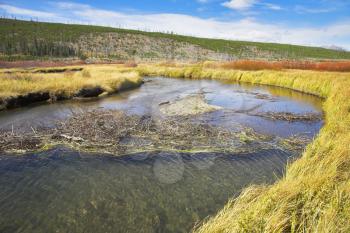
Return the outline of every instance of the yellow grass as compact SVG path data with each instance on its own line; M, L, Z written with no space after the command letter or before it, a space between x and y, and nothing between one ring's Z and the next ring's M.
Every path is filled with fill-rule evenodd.
M245 71L214 69L209 69L199 65L181 68L176 67L148 66L143 65L138 68L141 74L148 75L161 75L180 78L211 79L224 79L244 82L279 86L314 94L324 98L325 124L317 137L307 148L300 159L288 166L285 176L274 184L248 187L238 198L232 200L215 216L197 227L194 231L199 233L212 232L313 232L326 233L350 232L350 73L337 73L293 70L287 71Z
M87 66L81 71L74 72L68 70L69 71L58 73L34 73L39 69L23 70L18 69L14 70L5 70L10 73L0 72L0 99L19 96L20 95L25 95L29 93L33 93L48 92L53 95L62 94L69 98L81 89L85 88L102 87L107 93L111 93L135 86L139 86L142 80L138 73L134 71L127 72L123 70L120 70L112 66ZM51 68L44 68L48 70Z
M341 232L350 232L350 73L323 72L294 70L284 71L243 71L206 68L200 65L178 67L173 66L142 65L136 68L117 69L112 66L90 66L79 72L74 72L51 74L32 73L34 72L7 74L0 72L0 92L3 98L20 95L32 92L49 91L53 93L63 93L70 95L83 87L93 87L99 85L109 92L113 92L133 83L142 82L136 71L144 75L160 75L179 78L212 79L222 79L259 84L279 86L314 94L324 98L325 124L317 137L307 148L300 159L288 166L285 176L274 184L249 187L243 191L239 197L230 201L218 214L199 226L195 231L200 233L209 232Z

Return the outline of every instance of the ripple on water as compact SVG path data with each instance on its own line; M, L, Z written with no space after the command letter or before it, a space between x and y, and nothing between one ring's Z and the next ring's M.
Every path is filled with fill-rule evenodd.
M83 154L63 148L58 148L47 152L18 157L2 156L0 164L0 232L55 232L138 232L139 228L146 232L181 232L190 230L196 222L215 212L227 202L228 198L238 194L243 187L251 183L270 183L282 174L284 166L289 157L287 153L276 150L261 151L249 154L213 154L201 153L196 155L161 152L131 155L118 158L107 156Z

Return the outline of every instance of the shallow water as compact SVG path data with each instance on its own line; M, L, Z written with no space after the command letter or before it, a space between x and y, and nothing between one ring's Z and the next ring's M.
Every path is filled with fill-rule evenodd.
M57 149L43 153L18 158L10 157L2 157L0 163L0 232L185 232L190 230L194 224L209 215L213 214L225 204L230 197L237 195L242 188L251 183L270 183L281 174L289 155L279 151L261 151L257 153L236 155L214 154L198 154L194 156L183 154L160 152L147 155L143 154L138 154L120 158L104 156L85 155L63 149Z
M9 155L0 155L0 232L165 232L189 232L195 224L220 210L229 199L239 194L241 190L251 184L272 183L283 174L286 163L294 159L296 154L278 148L243 154L203 153L192 154L159 151L116 157L108 155L79 153L61 147L44 152L19 156ZM256 131L268 135L286 137L297 134L313 138L322 125L322 121L308 122L297 122L275 121L255 116L254 113L268 111L302 113L321 113L321 100L315 97L279 88L243 85L205 80L188 80L161 78L149 78L147 82L139 89L106 98L81 102L72 101L34 106L0 113L0 128L7 129L21 130L39 126L52 126L56 120L67 118L74 112L98 108L121 109L131 114L150 115L160 118L159 103L169 101L200 92L205 94L205 99L209 104L221 106L222 110L194 117L193 120L212 124L239 131L242 126L252 128Z
M34 105L24 108L0 112L0 128L13 129L24 129L31 130L31 127L44 126L52 126L57 120L61 120L71 116L73 112L85 111L89 109L103 108L110 109L120 109L126 111L131 114L150 115L155 116L159 116L159 103L171 101L193 94L203 92L208 103L223 107L223 110L215 112L199 117L209 122L227 127L234 128L238 125L242 125L250 127L261 133L282 136L288 136L303 133L313 136L317 133L322 125L322 121L310 122L296 122L274 121L254 116L254 113L271 111L282 112L290 112L299 114L321 112L322 110L322 102L317 97L296 92L285 89L274 87L243 85L235 83L221 82L209 80L192 80L176 79L157 77L159 78L146 78L146 82L141 88L105 98L80 101L71 101L59 102L54 104Z

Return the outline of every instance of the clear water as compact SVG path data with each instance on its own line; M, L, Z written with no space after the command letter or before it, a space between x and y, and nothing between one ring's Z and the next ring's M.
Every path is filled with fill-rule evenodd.
M7 155L0 155L0 232L153 232L188 232L200 221L220 210L229 199L239 194L243 188L251 184L272 183L283 174L286 163L294 158L291 153L278 149L262 150L247 154L220 154L206 153L194 154L159 152L133 154L121 157L98 154L85 154L62 148L56 148L49 151L21 156ZM322 126L322 122L295 122L273 121L251 115L255 111L287 111L296 113L321 112L321 101L315 97L283 89L258 86L247 86L223 82L156 78L152 78L139 89L102 99L83 102L68 101L54 104L39 105L0 113L0 127L20 130L41 125L50 126L57 120L69 117L72 112L83 111L100 107L111 109L121 109L131 114L159 116L159 103L179 98L192 93L204 92L207 101L211 104L222 106L223 110L196 117L194 121L201 121L234 129L239 125L250 127L261 133L286 137L295 134L302 134L313 138Z
M204 121L215 123L219 125L234 128L237 124L250 127L261 133L283 136L290 136L294 134L305 133L312 137L317 133L322 125L322 121L314 122L298 122L272 121L264 118L253 116L254 113L271 111L280 112L290 112L299 114L312 112L317 113L322 111L322 101L317 97L300 93L286 89L274 87L244 85L235 83L231 83L208 80L189 80L157 77L155 78L145 78L150 82L146 82L141 88L105 98L96 100L96 99L81 101L66 101L53 104L44 104L34 105L24 108L0 112L0 128L4 129L31 130L31 127L42 126L53 126L57 120L61 120L70 116L75 112L85 111L91 109L101 108L112 109L120 109L132 114L159 116L159 103L175 100L188 95L204 92L206 100L209 104L218 105L225 109L204 116ZM257 94L263 95L267 97L266 99L259 98Z
M255 154L229 155L219 154L198 154L194 156L183 154L175 154L163 152L148 154L132 155L120 158L94 155L85 155L63 149L58 149L20 158L2 157L0 161L0 232L136 232L185 232L190 230L195 223L214 213L222 207L230 197L237 195L242 188L253 183L271 183L276 177L280 175L289 156L281 151L261 151Z

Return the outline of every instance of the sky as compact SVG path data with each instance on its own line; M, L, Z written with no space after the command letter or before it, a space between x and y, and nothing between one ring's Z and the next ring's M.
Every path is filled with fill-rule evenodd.
M350 0L260 0L144 0L140 1L102 0L97 1L85 0L64 1L30 0L0 0L0 15L4 17L14 17L27 20L31 19L40 21L99 25L151 31L170 32L179 34L203 37L251 41L270 42L317 46L325 47L336 46L350 50Z

